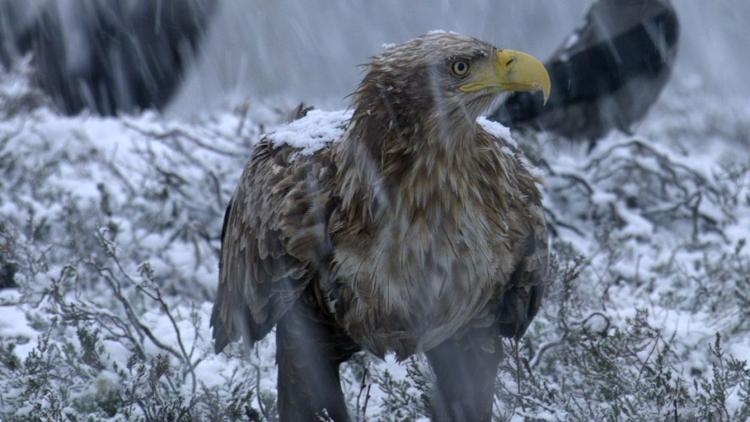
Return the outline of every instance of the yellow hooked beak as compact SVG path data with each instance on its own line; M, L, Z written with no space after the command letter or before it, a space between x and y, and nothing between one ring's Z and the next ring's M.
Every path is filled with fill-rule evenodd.
M542 91L544 96L544 104L548 100L551 88L550 77L542 62L527 53L505 49L497 52L494 60L490 61L479 69L475 69L472 80L458 88L464 92L473 92L481 90L488 90L492 92L509 91Z

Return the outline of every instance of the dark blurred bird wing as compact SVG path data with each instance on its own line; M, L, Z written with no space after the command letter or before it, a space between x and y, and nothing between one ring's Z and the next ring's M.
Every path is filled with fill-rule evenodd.
M513 128L530 128L552 132L569 138L595 140L615 128L628 133L632 124L641 120L658 97L669 78L675 62L679 35L679 21L670 0L600 0L592 5L586 17L585 25L574 32L568 39L545 63L552 80L552 91L545 107L538 95L530 93L514 93L492 113L491 118Z
M225 215L222 237L218 292L211 319L216 352L221 351L226 344L242 336L246 344L251 345L265 335L291 307L318 272L318 265L329 250L326 233L327 208L330 198L330 179L333 169L326 150L310 155L302 155L298 149L285 145L279 146L265 140L259 143L241 177L240 182Z

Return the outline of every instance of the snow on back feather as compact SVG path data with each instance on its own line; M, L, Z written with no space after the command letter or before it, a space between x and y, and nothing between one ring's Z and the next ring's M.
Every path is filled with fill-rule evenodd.
M300 149L299 154L310 155L322 149L329 143L338 141L343 137L352 115L352 110L332 111L310 110L306 116L279 128L267 135L267 138L277 145L285 144Z

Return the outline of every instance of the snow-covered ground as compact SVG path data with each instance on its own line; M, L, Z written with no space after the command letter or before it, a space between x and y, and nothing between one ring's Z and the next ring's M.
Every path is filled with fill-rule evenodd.
M0 269L15 267L14 286L0 291L0 420L61 419L68 417L121 420L182 418L274 419L275 375L273 335L248 352L235 345L222 355L213 354L208 321L216 285L220 227L224 208L255 141L271 130L283 141L291 110L249 101L219 109L211 115L191 120L166 120L150 112L134 117L60 116L17 74L3 74L0 85ZM553 235L555 276L543 309L521 342L507 342L507 357L498 376L496 415L502 420L691 419L750 419L750 371L745 362L750 356L750 202L750 104L707 97L697 81L674 83L634 137L613 133L588 153L584 147L536 134L514 135L544 177L545 203ZM430 375L421 357L401 363L360 354L343 369L343 383L352 414L361 420L413 420L425 417ZM314 113L299 125L342 119L346 114ZM311 132L311 143L340 132L334 123L327 131Z

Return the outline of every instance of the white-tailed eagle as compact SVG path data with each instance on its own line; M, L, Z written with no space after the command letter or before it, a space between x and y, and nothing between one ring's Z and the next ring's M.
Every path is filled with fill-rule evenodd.
M539 308L547 272L547 237L540 192L516 150L477 123L477 119L499 93L506 91L542 91L547 98L551 82L543 65L529 54L496 48L482 41L451 33L431 33L390 48L371 60L362 83L353 95L353 113L338 123L318 128L320 146L306 149L294 137L307 138L321 123L321 113L298 120L279 134L267 136L257 144L236 189L224 221L218 292L211 320L217 353L237 338L251 345L276 327L280 418L285 421L310 420L323 409L336 421L348 418L339 380L338 365L362 348L379 356L394 351L400 359L424 351L437 376L437 396L432 411L436 419L477 421L490 419L496 370L502 354L500 337L520 337Z

